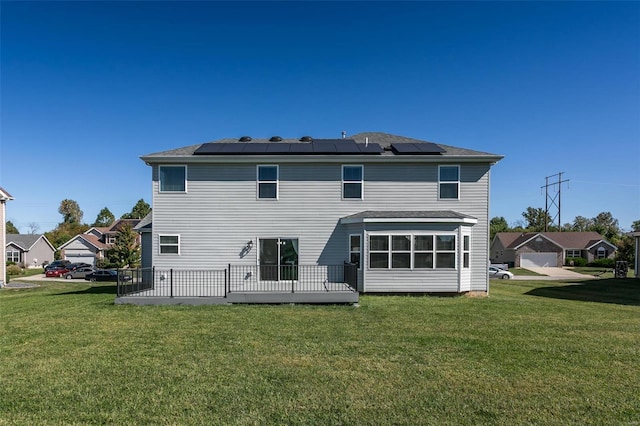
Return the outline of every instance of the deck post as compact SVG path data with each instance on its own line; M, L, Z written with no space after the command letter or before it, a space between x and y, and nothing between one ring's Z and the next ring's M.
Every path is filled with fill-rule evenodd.
M173 268L171 268L170 271L170 297L173 298Z

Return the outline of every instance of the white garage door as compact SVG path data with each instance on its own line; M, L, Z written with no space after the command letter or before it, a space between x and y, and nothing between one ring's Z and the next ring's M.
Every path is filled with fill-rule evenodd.
M522 253L520 261L520 266L524 268L529 267L557 267L557 253L553 252L540 252L538 253Z
M65 258L71 262L74 263L87 263L93 265L95 262L95 256L70 255L66 255Z

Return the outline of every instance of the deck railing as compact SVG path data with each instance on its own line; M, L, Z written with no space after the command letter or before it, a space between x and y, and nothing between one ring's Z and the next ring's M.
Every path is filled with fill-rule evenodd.
M349 291L356 292L357 286L357 265L349 263L341 265L289 265L285 266L255 265L230 265L224 270L192 270L151 268L121 269L118 274L117 293L118 297L125 296L154 297L225 297L230 293L304 293Z

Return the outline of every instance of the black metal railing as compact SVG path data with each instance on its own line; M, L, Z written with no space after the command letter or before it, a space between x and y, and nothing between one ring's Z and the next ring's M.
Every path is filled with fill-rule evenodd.
M230 292L289 293L307 293L324 292L357 291L357 265L350 263L339 265L290 265L284 266L258 265L229 265L225 270L189 270L152 268L122 269L118 271L117 297L126 296L153 297L225 297Z

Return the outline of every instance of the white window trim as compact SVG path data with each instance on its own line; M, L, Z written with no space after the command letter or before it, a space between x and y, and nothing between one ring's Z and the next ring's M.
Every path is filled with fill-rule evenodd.
M459 237L456 231L433 231L417 232L396 231L392 232L373 232L367 233L366 238L370 238L373 236L388 236L388 250L371 250L370 245L370 241L367 241L367 271L398 270L425 271L431 270L434 271L438 270L451 271L460 269L458 265L459 258L463 251L463 247L459 241ZM410 255L411 263L410 268L392 268L392 236L406 236L411 235L411 246ZM424 236L427 235L433 236L433 251L415 250L414 245L415 236ZM431 268L415 268L414 253L433 253L433 263ZM370 253L387 253L388 257L387 268L371 268L370 263ZM437 256L439 252L444 253L454 253L455 257L454 262L454 267L450 268L437 268ZM456 240L454 250L438 250L436 236L453 236ZM471 255L471 239L469 254ZM363 263L362 254L361 256L361 264ZM401 253L405 251L395 251Z
M163 165L159 165L158 172L158 193L164 193L168 194L187 193L188 191L188 174L187 165L175 164L165 164ZM171 167L173 168L180 167L184 168L184 191L162 191L161 170L163 167Z
M279 200L279 164L260 164L256 166L256 199L260 201L275 201ZM276 183L276 198L260 198L260 183ZM259 169L262 167L276 167L276 181L269 180L260 181L259 177Z
M16 250L7 250L6 253L7 258L6 261L11 262L20 263L21 261L21 255L20 251ZM17 255L17 259L19 260L13 260L16 253Z
M180 234L158 234L158 254L161 256L180 255L181 253L181 238ZM177 245L178 250L177 253L163 253L162 251L162 247L165 246L175 246L176 244L162 244L161 240L162 238L163 237L177 237Z
M460 165L452 165L446 164L448 165L438 165L438 200L450 201L453 200L460 200L461 185L460 183L461 169ZM441 171L442 167L452 168L450 167L457 167L458 171L458 181L440 181ZM452 183L457 184L457 194L456 198L441 198L441 184L450 184Z
M471 265L471 246L472 248L471 239L471 235L467 234L463 234L461 237L462 241L461 242L462 264L462 268L465 269L470 269ZM464 249L464 243L465 239L468 239L468 249ZM468 257L468 265L466 266L464 265L465 257L465 253Z
M364 184L364 165L358 164L343 164L341 168L341 186L342 200L349 201L357 201L364 200L365 185ZM360 167L362 172L360 181L345 181L344 176L345 167ZM344 189L347 182L352 184L356 183L360 183L361 191L359 198L346 198Z
M581 253L582 251L578 249L567 249L565 252L565 256L569 258L576 258L581 257ZM577 257L576 255L577 252Z
M358 267L358 271L362 269L363 259L363 238L362 234L349 234L348 239L348 244L349 262L351 262L351 255L355 253L357 253L360 255L360 259ZM351 249L351 238L353 237L358 237L360 240L360 244L359 251L355 251Z

